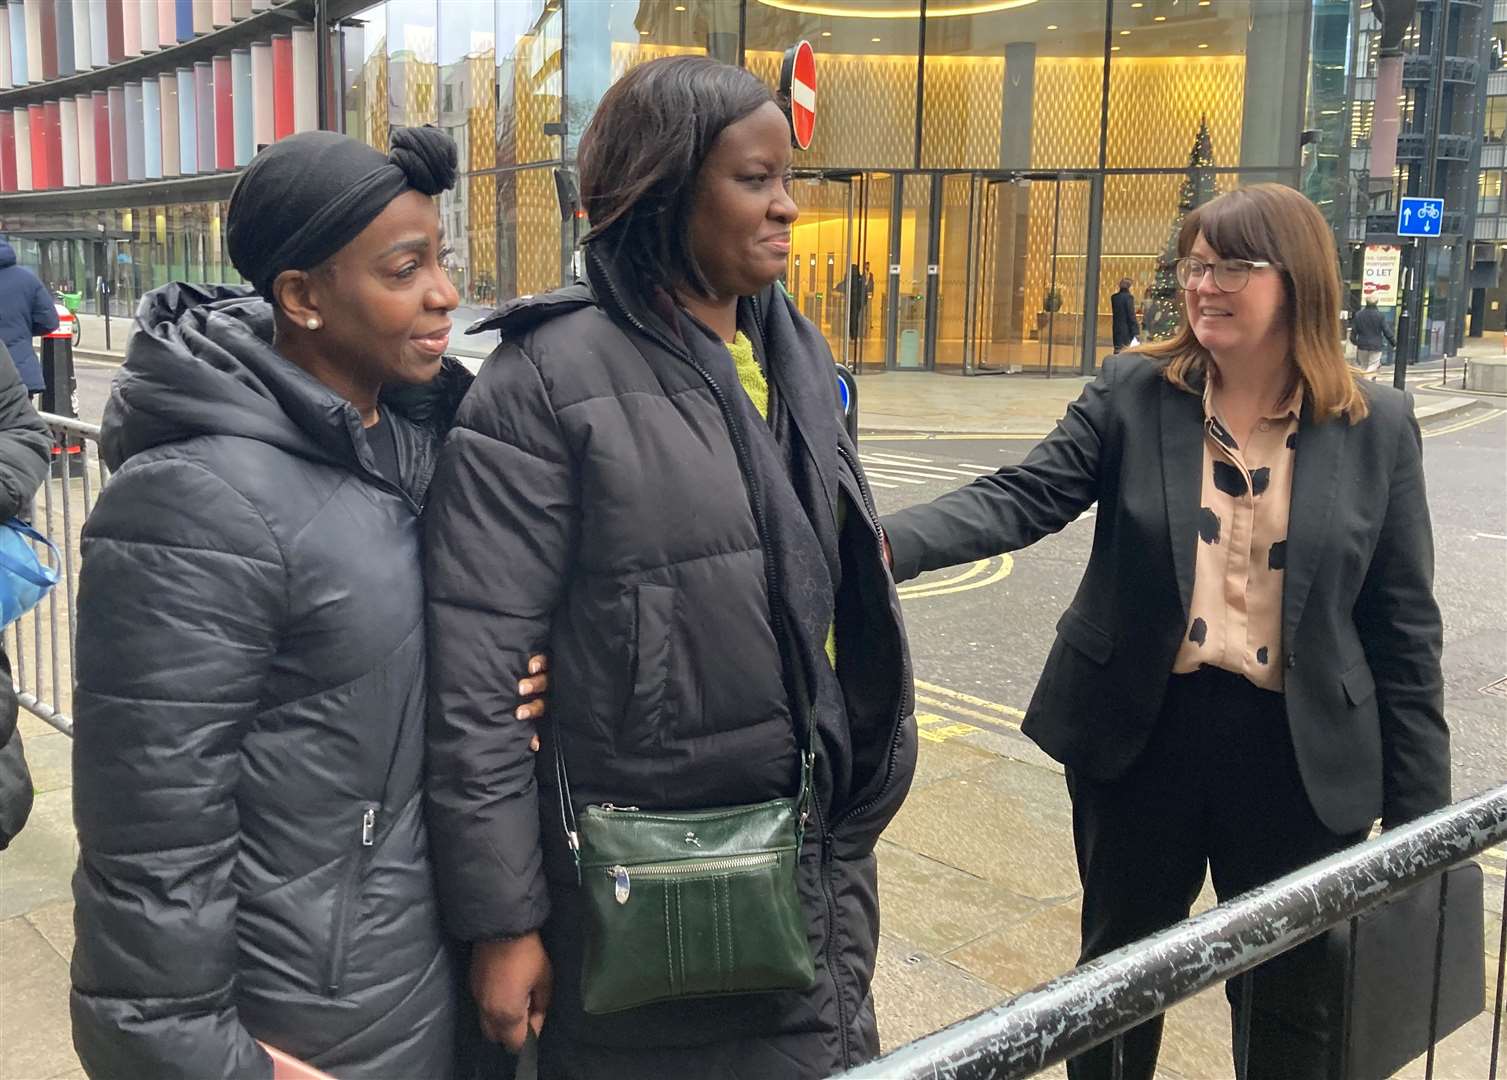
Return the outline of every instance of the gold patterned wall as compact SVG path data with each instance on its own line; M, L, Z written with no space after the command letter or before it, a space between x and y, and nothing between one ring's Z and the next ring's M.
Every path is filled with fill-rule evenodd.
M561 244L560 219L551 168L522 169L512 175L516 202L515 207L517 262L517 295L528 295L557 287L560 283L560 264Z
M491 173L477 175L478 170L491 169L495 161L496 101L496 55L494 47L474 52L465 59L468 86L466 128L467 155L466 168L473 174L466 178L467 212L467 267L472 298L484 301L490 296L495 298L495 272L497 252L496 177Z
M516 162L521 164L558 158L560 152L558 138L544 134L544 125L561 120L560 88L562 77L562 52L558 34L541 32L520 37L516 45L513 66L513 114L516 119L512 141Z

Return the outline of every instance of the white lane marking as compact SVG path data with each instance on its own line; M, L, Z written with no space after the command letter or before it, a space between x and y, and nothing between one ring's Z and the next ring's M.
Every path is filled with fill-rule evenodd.
M866 475L870 477L878 477L884 480L896 481L900 483L917 485L926 483L926 480L898 474L866 469Z
M1475 538L1480 538L1503 541L1507 541L1507 534L1501 534L1477 532L1473 534Z
M908 455L891 452L873 452L874 456L879 456L888 458L892 460L918 464L927 464L935 460L930 457ZM866 454L863 456L870 456L870 454Z
M923 476L933 479L954 479L958 477L976 478L976 473L936 466L923 466L900 462L882 460L870 457L865 459L866 468L877 466L882 469L904 470L912 475Z

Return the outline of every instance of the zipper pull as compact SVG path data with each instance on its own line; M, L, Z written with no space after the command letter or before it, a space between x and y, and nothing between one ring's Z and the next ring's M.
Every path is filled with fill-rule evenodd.
M616 865L609 872L614 876L614 897L617 903L621 905L626 904L629 898L630 888L630 880L627 868L622 865Z
M620 806L610 803L604 803L600 805L604 811L622 813L633 813L641 811L639 806Z
M361 841L362 846L367 847L373 846L376 817L376 807L369 806L365 810L362 818Z

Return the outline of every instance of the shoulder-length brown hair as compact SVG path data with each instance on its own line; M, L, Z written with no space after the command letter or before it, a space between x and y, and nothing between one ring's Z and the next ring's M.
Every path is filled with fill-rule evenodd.
M1353 424L1368 415L1367 402L1354 370L1346 363L1340 319L1341 287L1336 249L1330 228L1318 209L1296 189L1267 182L1230 191L1189 213L1180 231L1177 248L1179 258L1187 256L1200 232L1219 257L1271 262L1281 267L1291 339L1291 356L1318 421L1344 415ZM1146 345L1137 351L1164 366L1165 378L1182 389L1196 392L1195 384L1214 374L1210 356L1193 333L1183 308L1177 333L1169 340Z

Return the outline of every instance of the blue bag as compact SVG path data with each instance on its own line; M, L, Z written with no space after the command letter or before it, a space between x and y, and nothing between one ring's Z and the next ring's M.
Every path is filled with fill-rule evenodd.
M56 584L59 576L56 567L59 562L57 550L48 539L19 518L12 518L0 527L0 626L7 626L35 607ZM27 539L41 542L51 554L51 566L41 561Z

